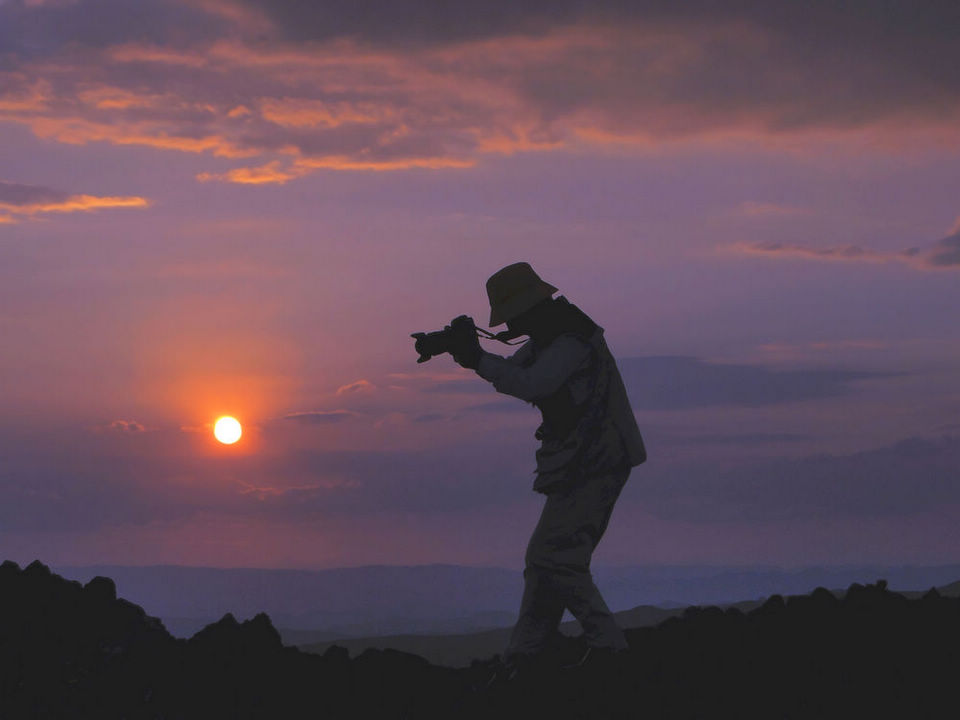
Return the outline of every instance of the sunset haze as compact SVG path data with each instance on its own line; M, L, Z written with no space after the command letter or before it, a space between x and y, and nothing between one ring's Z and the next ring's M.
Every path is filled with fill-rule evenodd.
M490 312L484 283L497 269L522 260L604 328L629 394L650 459L633 469L594 561L600 565L960 563L960 4L955 2L551 1L482 3L256 0L0 0L0 559L67 565L184 565L307 569L440 563L518 568L544 498L531 491L539 412L442 356L418 365L410 333L438 330L463 313L485 328ZM237 418L244 433L232 446L217 442L212 428L221 415ZM506 356L517 350L485 338L483 349Z

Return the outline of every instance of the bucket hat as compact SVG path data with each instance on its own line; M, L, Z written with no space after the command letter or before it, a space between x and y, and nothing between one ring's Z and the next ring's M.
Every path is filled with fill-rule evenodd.
M519 262L507 266L498 271L487 280L486 288L491 308L489 327L495 327L521 314L543 300L551 298L557 288L543 281L527 262Z

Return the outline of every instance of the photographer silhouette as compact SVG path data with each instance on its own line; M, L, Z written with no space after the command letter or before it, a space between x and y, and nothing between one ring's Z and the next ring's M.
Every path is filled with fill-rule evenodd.
M619 372L603 336L603 329L563 297L552 298L557 289L540 279L527 262L508 265L489 278L486 287L491 308L490 327L506 323L509 332L495 336L500 340L527 335L530 339L508 359L482 350L472 320L461 315L448 327L442 351L449 351L458 363L477 372L500 392L527 401L539 408L543 419L534 436L542 443L536 452L537 468L533 488L547 497L540 517L525 554L525 586L519 616L504 654L507 664L514 667L530 663L555 639L565 607L580 622L589 649L626 650L627 642L589 573L591 556L606 529L616 501L633 467L645 461L646 451Z

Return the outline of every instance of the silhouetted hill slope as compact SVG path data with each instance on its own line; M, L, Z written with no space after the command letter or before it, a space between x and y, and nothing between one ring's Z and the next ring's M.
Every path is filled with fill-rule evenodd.
M453 667L467 667L474 658L489 656L501 652L507 643L512 629L512 625L479 632L433 635L412 633L369 637L330 637L318 639L307 632L303 632L304 640L290 642L306 652L323 653L330 647L336 645L345 648L353 656L369 648L380 649L389 648L421 655L432 663ZM654 626L669 618L680 616L685 612L685 608L665 608L643 605L614 613L621 628L636 628ZM764 604L762 599L717 605L723 611L731 608L747 613ZM582 632L578 622L570 621L560 624L560 631L569 636L577 636ZM952 597L960 596L960 581L936 589L942 595ZM928 591L902 591L903 596L912 599L921 598ZM845 595L846 590L830 590L832 594L840 599Z
M302 651L322 654L334 645L343 647L353 656L369 648L384 649L390 648L419 655L436 664L454 667L467 667L474 658L488 657L501 652L508 642L512 629L512 622L516 619L514 614L510 619L510 625L480 632L448 634L423 634L409 633L393 635L365 637L329 638L317 641L310 638L305 642L295 643ZM682 608L661 608L649 606L639 606L615 614L620 626L625 628L655 625L667 619L684 613ZM560 624L560 631L569 637L581 634L581 627L576 620ZM743 604L750 607L760 605L757 601L750 601Z
M960 581L957 581L938 588L938 592L943 595L954 597L960 596Z
M176 639L137 606L115 597L113 581L96 577L85 585L56 576L38 561L23 569L7 561L0 568L0 717L7 718L292 718L557 718L714 717L769 718L930 717L955 704L954 684L960 668L960 602L932 590L914 601L886 589L886 583L850 586L842 600L822 588L803 596L774 596L748 614L734 608L692 608L653 627L626 630L631 651L606 663L520 675L515 681L486 687L490 662L476 662L466 670L438 667L417 656L397 651L368 650L352 660L337 646L320 656L285 647L265 614L240 624L229 614L188 640ZM560 660L576 657L582 650L579 639L560 638L553 655Z

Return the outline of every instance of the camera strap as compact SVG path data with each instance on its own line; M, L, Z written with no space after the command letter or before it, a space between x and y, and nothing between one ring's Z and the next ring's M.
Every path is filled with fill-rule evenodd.
M509 331L505 331L495 334L479 327L475 328L478 334L488 339L493 339L508 345L516 345L526 341L520 341L510 342L511 339L518 337L519 336L514 335Z

